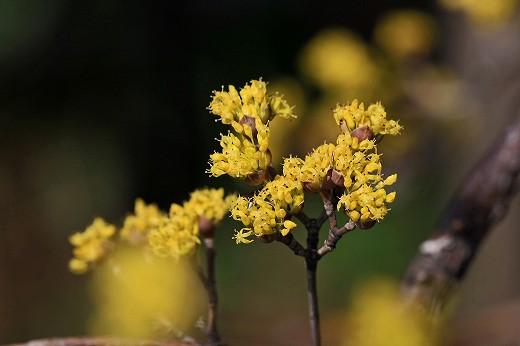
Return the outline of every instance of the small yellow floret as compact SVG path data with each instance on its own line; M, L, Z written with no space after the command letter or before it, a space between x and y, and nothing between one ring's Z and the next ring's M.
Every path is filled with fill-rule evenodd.
M235 231L235 235L231 238L236 240L236 244L244 243L246 245L254 241L246 238L252 235L252 230L248 228L244 228L239 231Z

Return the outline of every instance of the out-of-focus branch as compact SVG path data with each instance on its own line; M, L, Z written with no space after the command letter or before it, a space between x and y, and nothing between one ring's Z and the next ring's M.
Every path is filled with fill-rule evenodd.
M5 346L197 346L198 344L193 342L175 341L153 341L133 340L111 337L70 337L68 338L56 338L33 340L26 343L13 344Z
M506 213L510 200L514 193L520 169L520 113L516 118L504 131L487 154L472 170L454 197L453 201L434 234L420 245L419 253L410 266L403 280L403 292L405 297L409 302L418 303L434 313L440 310L454 288L460 283L477 251L480 244L487 233Z

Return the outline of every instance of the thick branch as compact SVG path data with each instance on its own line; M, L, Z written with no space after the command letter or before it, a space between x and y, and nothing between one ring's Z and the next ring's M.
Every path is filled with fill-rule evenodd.
M155 341L133 340L111 337L70 337L68 338L56 338L33 340L26 343L13 344L5 346L194 346L199 344L192 342L170 341Z
M454 200L433 236L421 244L418 256L411 265L403 280L403 291L406 298L413 302L421 304L433 312L440 309L452 290L456 287L464 276L481 242L491 227L497 223L506 213L511 198L514 193L520 169L520 115L506 129L489 152L473 169L454 197Z

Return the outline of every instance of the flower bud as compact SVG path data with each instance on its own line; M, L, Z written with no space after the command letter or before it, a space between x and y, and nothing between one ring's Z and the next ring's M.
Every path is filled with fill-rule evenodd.
M367 230L373 227L376 223L376 221L374 220L369 220L365 221L359 221L355 223L357 227L363 230Z
M373 133L369 127L367 125L357 128L350 133L351 136L354 137L358 138L359 142L361 142L366 139L370 140L374 138L374 134Z
M258 133L258 131L256 127L256 122L255 117L245 115L240 119L239 124L243 126L243 125L247 125L251 128L252 132L252 136L253 138L249 138L249 139L252 143L256 137Z

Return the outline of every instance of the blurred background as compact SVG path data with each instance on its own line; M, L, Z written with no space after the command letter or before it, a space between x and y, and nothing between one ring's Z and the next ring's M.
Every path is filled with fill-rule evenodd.
M197 186L224 187L229 191L250 192L244 184L225 178L209 178L205 172L210 153L219 148L215 139L224 129L207 110L213 90L232 84L238 87L260 77L269 82L269 90L284 93L299 118L290 123L274 120L271 149L277 162L291 153L302 156L315 146L335 139L337 131L330 109L358 97L367 104L381 100L391 118L400 119L405 129L398 138L387 138L380 144L386 173L398 172L397 199L392 205L392 215L371 230L354 232L343 238L336 250L321 261L318 273L324 344L337 345L346 331L345 317L353 287L369 277L380 276L400 279L415 254L419 243L430 234L456 187L513 115L518 113L520 85L520 20L516 0L477 0L325 2L311 1L142 1L94 0L86 2L58 0L0 0L0 344L54 336L87 335L94 305L89 274L75 277L66 268L72 251L67 236L85 228L97 215L117 224L132 210L136 196L167 210L172 202L181 203ZM220 330L226 341L233 345L301 345L308 341L305 275L303 262L280 244L235 245L231 238L236 224L226 220L217 236L217 270L221 307ZM508 337L497 321L520 321L520 297L518 213L520 204L514 201L508 217L489 235L456 298L449 314L466 342L476 335L482 318L497 336ZM310 216L319 214L319 201L308 200L305 208Z

